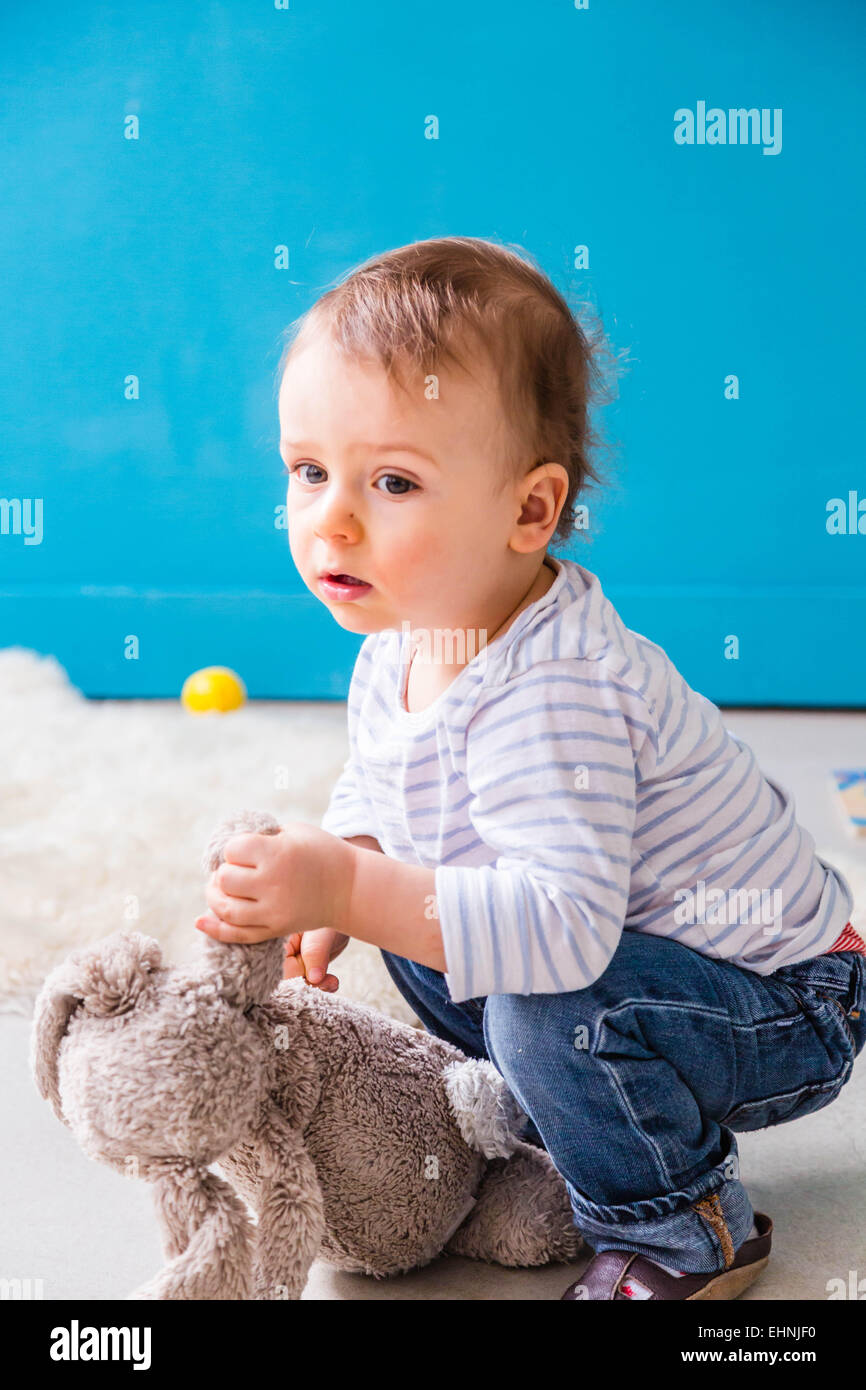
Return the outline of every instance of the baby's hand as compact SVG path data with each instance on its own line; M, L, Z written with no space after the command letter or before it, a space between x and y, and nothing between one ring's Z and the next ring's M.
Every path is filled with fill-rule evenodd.
M300 933L294 933L286 939L283 978L305 977L309 983L330 992L337 991L340 982L336 976L327 972L327 965L344 950L349 941L349 937L331 929L323 928Z

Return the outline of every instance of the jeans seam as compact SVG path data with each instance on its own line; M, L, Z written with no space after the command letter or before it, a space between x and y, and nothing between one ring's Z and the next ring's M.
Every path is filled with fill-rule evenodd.
M707 1224L718 1241L724 1264L725 1269L729 1269L733 1262L735 1254L731 1234L724 1216L720 1198L717 1192L713 1192L694 1204L694 1209L697 1213Z
M597 1021L597 1027L591 1043L590 1055L606 1069L612 1085L629 1117L634 1133L639 1135L654 1159L660 1179L669 1190L675 1181L660 1145L652 1135L646 1132L646 1128L632 1106L628 1091L624 1086L616 1068L602 1052L602 1038L607 1027L616 1035L616 1028L610 1021L616 1014L634 1004L645 1002L635 999L626 999L603 1010ZM660 1007L679 1007L669 1001L653 1001ZM713 1008L699 1012L718 1013ZM691 1009L693 1005L687 1004L682 1008ZM683 1148L679 1145L680 1154Z
M742 1101L733 1107L717 1122L722 1126L730 1127L730 1120L740 1118L741 1112L748 1112L758 1107L765 1106L775 1102L793 1100L795 1105L811 1096L833 1091L839 1093L849 1073L843 1068L842 1075L822 1083L810 1083L795 1091L774 1093L773 1095Z
M816 989L816 994L821 998L833 1004L839 1011L845 1031L853 1051L856 1051L856 1041L847 1019L847 1013L840 1001L833 996Z
M790 994L799 1013L804 1014L807 1012L804 999L794 987L786 981L777 979L776 983L782 986Z

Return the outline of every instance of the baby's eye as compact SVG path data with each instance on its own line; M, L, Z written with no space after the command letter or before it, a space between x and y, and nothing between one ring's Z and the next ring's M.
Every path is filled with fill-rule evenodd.
M379 482L395 482L404 486L398 491L394 491L388 488L388 495L405 495L405 492L412 489L417 490L418 485L412 481L401 476L402 475L383 475L383 477L377 480L377 487Z
M321 473L324 471L317 465L310 463L305 463L301 462L291 466L288 470L290 476L297 472L298 470L306 468L311 468ZM305 477L303 481L314 482L320 480Z

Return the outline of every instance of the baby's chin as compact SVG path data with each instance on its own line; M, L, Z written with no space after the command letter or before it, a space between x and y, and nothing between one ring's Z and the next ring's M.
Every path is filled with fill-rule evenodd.
M361 635L367 635L378 632L395 625L384 619L377 619L368 613L364 613L360 604L356 602L332 602L325 604L334 620L346 630Z

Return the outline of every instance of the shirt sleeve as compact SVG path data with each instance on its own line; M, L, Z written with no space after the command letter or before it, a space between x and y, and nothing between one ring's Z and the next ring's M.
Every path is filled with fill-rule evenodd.
M602 974L618 946L629 902L637 778L654 767L659 743L653 715L644 697L590 659L546 661L489 692L469 722L466 733L466 775L471 798L467 810L478 840L498 855L493 864L471 866L440 863L435 870L436 905L446 961L446 983L454 1003L492 993L561 993L589 986Z
M350 754L334 787L326 810L319 827L337 837L346 838L363 835L379 838L372 812L363 794L360 770L354 758Z

